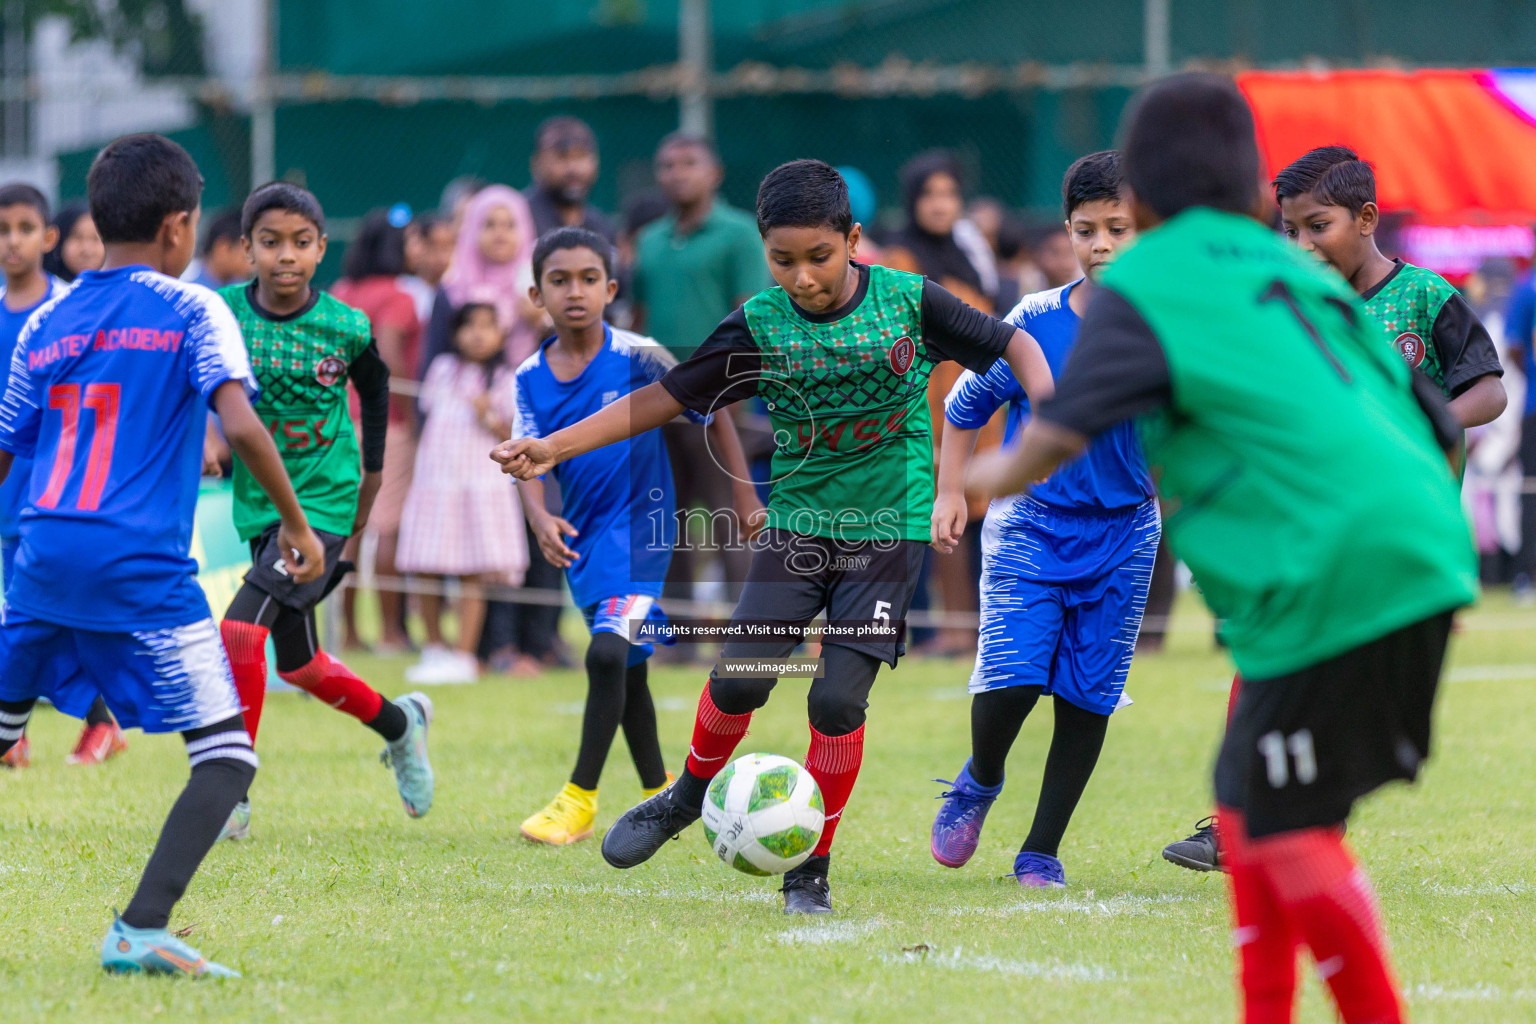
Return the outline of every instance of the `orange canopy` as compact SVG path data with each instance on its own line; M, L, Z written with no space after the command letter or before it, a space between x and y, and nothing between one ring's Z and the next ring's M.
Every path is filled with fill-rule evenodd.
M1494 71L1467 70L1286 72L1250 72L1237 75L1237 83L1253 107L1268 178L1311 148L1341 143L1354 149L1377 170L1379 204L1386 210L1411 211L1419 221L1446 223L1536 221L1536 70L1513 69Z

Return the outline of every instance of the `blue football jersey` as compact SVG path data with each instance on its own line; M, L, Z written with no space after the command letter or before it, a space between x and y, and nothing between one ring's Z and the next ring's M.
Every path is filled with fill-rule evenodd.
M1133 424L1127 420L1097 436L1084 454L1060 466L1046 482L1034 486L1030 493L1034 500L1061 510L1114 510L1138 507L1155 493ZM1029 417L1028 397L1004 360L998 360L984 375L965 370L944 401L946 421L963 428L981 428L1003 404L1009 405L1005 427L1004 446L1012 444ZM1081 281L1023 297L1005 321L1028 332L1040 344L1054 377L1061 377L1076 339L1081 320L1068 304L1069 293ZM996 502L1011 502L1012 498L999 498Z
M43 305L67 291L71 285L52 275L48 275L49 287L44 297L35 304L19 310L11 310L5 301L6 289L0 285L0 367L8 367L21 333L31 315ZM10 473L0 488L0 539L11 540L18 536L20 510L24 504L26 481L31 469L31 459L16 458ZM3 396L4 381L0 378L0 396Z
M657 429L561 462L553 471L562 493L562 515L579 533L565 542L580 555L566 571L576 606L584 608L610 596L634 594L660 596L677 533L673 479L661 431ZM676 361L656 340L605 326L605 346L573 381L561 381L550 371L543 352L555 339L550 337L518 369L516 379L516 412L512 438L545 436L590 416L624 395L659 380ZM697 413L686 412L691 420L705 422Z
M83 272L70 291L44 305L29 321L16 346L0 408L0 449L35 458L20 519L15 581L7 584L6 604L38 620L90 630L120 632L172 628L208 618L208 603L195 579L196 563L189 554L200 475L208 404L219 385L237 379L254 395L255 385L238 323L216 292L138 266Z

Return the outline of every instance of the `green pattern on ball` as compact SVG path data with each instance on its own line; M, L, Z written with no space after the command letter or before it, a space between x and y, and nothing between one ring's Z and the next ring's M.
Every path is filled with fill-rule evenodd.
M824 804L818 787L812 794L808 802L808 806L818 811L824 812Z
M771 835L759 838L758 843L780 858L788 859L798 856L813 846L819 837L815 832L802 826L796 825Z
M735 856L732 866L737 870L751 875L765 877L771 876L772 872L766 871L753 864L744 858L742 854L738 852Z
M707 799L717 808L723 811L725 807L725 796L735 772L735 765L733 761L711 781L707 790Z
M748 803L749 814L784 802L792 792L798 772L794 766L785 765L765 771L756 778L753 790Z
M706 824L702 824L702 828L708 844L713 849L718 834Z

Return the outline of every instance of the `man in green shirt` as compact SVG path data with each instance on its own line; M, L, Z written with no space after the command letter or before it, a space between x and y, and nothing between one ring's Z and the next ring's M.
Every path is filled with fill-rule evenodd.
M1122 149L1140 240L1104 273L1054 397L1041 405L1015 448L972 470L974 489L995 494L1019 490L1084 449L1088 439L1116 422L1134 418L1166 512L1165 533L1220 619L1244 682L1217 764L1216 779L1248 1022L1290 1020L1297 946L1307 944L1347 1024L1401 1021L1402 1010L1368 881L1343 843L1341 828L1355 800L1394 778L1413 779L1429 748L1431 710L1454 610L1476 598L1476 559L1448 460L1458 429L1436 388L1381 341L1380 329L1346 283L1264 226L1252 113L1229 79L1181 74L1149 87L1130 110Z
M766 269L754 217L719 200L723 169L713 144L701 136L677 132L663 138L653 159L657 184L671 206L670 213L641 230L637 240L632 286L637 319L635 329L655 337L679 358L687 357L731 311L772 283ZM662 428L676 486L677 505L684 512L700 506L709 514L732 507L731 481L709 455L703 430L696 424L679 420ZM714 538L692 539L688 530L691 520L685 517L668 574L668 595L687 598L700 561L708 558ZM745 577L749 559L741 544L727 543L718 548L726 581L736 590Z

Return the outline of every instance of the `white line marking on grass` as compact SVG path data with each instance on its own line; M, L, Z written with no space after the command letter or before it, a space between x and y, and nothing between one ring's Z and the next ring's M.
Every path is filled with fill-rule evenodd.
M780 932L773 936L775 942L786 945L822 945L852 942L883 929L886 925L880 920L844 921L812 924L802 927Z
M1451 683L1536 680L1536 664L1495 664L1464 666L1452 669L1447 675L1447 680Z
M1524 881L1513 881L1509 882L1488 882L1462 886L1447 886L1436 883L1426 882L1408 890L1420 894L1453 897L1490 896L1523 896L1536 892L1536 887Z
M1207 902L1190 896L1170 894L1151 896L1130 894L1121 894L1100 900L1089 897L1069 897L1058 899L1031 900L997 907L956 907L950 912L955 915L1008 916L1024 913L1060 913L1096 916L1148 916L1163 917L1172 916L1166 908L1174 904Z
M1046 963L1034 961L1002 958L984 954L967 954L958 948L949 953L908 951L898 954L886 954L881 958L885 963L922 965L946 969L995 973L1042 980L1080 982L1100 982L1116 980L1114 972L1095 965L1072 963Z
M761 890L718 890L699 887L692 888L650 887L635 885L604 885L588 883L540 883L524 884L514 883L511 888L524 892L563 895L606 895L658 899L715 902L777 903L777 892Z
M931 699L938 701L953 701L970 700L971 695L964 684L936 689L931 692Z
M1483 1002L1528 1001L1536 997L1536 991L1521 989L1506 992L1495 985L1480 983L1471 987L1447 987L1442 985L1421 983L1405 990L1405 995L1412 1001L1438 1001L1457 1002L1472 1001Z
M671 696L667 697L654 698L654 705L657 710L664 711L692 711L696 709L697 699L690 700L682 697Z

